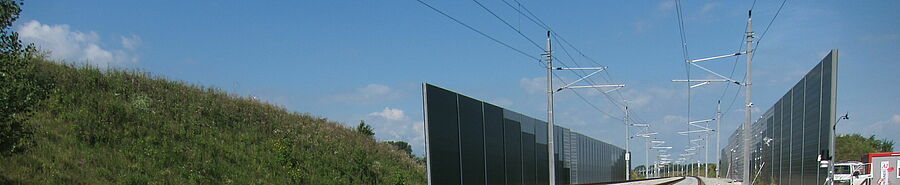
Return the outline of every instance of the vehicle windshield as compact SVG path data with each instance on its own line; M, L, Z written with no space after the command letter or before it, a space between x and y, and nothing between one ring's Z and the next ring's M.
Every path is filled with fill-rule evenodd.
M851 174L851 168L848 164L848 166L836 166L838 165L834 166L835 174Z

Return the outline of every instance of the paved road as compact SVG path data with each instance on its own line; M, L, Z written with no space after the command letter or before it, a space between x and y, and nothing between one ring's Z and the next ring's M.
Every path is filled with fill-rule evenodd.
M733 180L721 178L709 178L701 177L701 178L706 185L740 185L740 182L732 182Z
M699 185L697 178L691 177L685 177L685 179L675 184L676 185Z
M680 177L671 177L669 178L665 178L650 180L633 182L617 183L614 185L655 185L660 184L665 182L669 182L678 179L682 178Z
M683 177L671 177L669 178L664 178L651 180L631 182L619 183L614 184L616 185L655 185L673 181ZM729 179L719 178L708 178L700 177L704 184L709 185L740 185L740 182L733 182ZM699 185L698 179L694 177L686 177L681 181L674 185Z

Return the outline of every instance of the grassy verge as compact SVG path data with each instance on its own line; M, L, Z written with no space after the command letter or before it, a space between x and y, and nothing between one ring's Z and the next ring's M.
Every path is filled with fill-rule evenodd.
M317 184L425 184L425 168L406 154L387 144L376 142L372 137L355 132L337 123L305 114L293 112L257 100L231 95L223 91L159 78L143 72L76 67L35 59L36 75L53 84L54 88L46 99L39 101L25 122L30 134L24 141L25 149L21 152L0 156L0 184L12 183L41 184Z

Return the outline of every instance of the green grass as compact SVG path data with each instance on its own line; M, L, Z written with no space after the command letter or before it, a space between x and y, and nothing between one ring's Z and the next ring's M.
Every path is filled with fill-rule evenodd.
M291 112L283 108L252 99L229 94L221 90L173 81L136 71L104 70L87 67L75 67L42 60L35 60L38 76L49 79L55 86L50 96L37 104L26 122L32 134L25 141L26 150L0 157L0 184L270 184L425 184L425 167L402 151L334 122L302 113Z

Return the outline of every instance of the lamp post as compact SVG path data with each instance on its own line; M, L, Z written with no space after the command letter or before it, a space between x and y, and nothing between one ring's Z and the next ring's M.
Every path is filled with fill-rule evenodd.
M846 114L837 119L832 126L832 132L830 137L829 146L829 154L832 155L827 158L829 158L828 171L828 175L826 183L830 185L831 184L833 184L834 178L834 163L836 156L833 154L836 154L836 143L835 145L836 137L836 125L841 121L839 120L849 119L849 113L846 113Z

